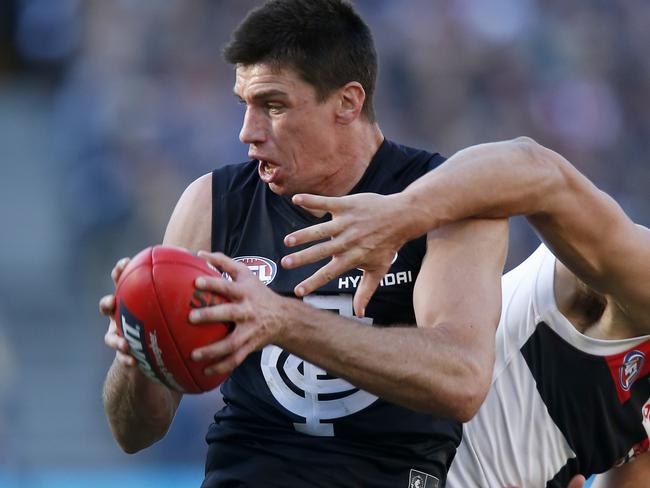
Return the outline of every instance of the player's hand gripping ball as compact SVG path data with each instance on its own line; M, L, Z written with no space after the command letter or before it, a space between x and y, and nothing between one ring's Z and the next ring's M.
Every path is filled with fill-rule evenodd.
M195 361L190 358L191 352L198 347L219 341L229 333L230 325L221 323L196 325L189 322L188 317L192 309L224 303L224 299L210 292L196 290L195 279L200 276L222 276L219 272L202 259L180 248L168 246L155 246L144 249L133 258L124 270L117 284L115 295L116 310L115 319L119 333L127 340L130 354L136 359L139 368L144 374L174 390L185 393L199 393L211 390L223 382L228 375L206 376L203 371L210 361Z

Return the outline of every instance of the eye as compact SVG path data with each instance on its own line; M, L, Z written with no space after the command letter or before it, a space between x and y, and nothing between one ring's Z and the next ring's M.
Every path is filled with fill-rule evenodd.
M277 114L282 112L285 107L280 103L270 102L266 104L266 107L269 113L273 114Z

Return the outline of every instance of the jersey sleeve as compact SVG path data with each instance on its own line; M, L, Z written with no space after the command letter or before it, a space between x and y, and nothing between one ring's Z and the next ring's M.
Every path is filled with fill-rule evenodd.
M502 305L501 316L496 335L496 359L493 380L506 368L513 355L518 354L521 347L534 330L539 311L535 297L541 286L548 287L549 283L543 284L539 283L540 279L548 279L543 274L544 268L548 266L549 257L555 260L549 250L542 243L525 261L502 277ZM552 294L552 275L550 281L550 291Z

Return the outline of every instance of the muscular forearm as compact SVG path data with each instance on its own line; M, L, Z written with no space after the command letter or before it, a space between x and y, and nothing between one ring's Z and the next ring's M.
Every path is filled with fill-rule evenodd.
M416 181L400 194L390 197L396 200L403 227L408 227L405 233L410 239L445 224L473 217L493 218L536 214L548 211L555 195L567 190L566 170L559 156L528 138L519 138L511 141L482 144L459 151L440 167Z
M610 197L597 189L594 185L561 156L525 137L511 141L484 144L461 150L437 169L416 181L401 194L390 196L397 202L394 206L402 217L396 220L401 235L411 238L448 223L470 218L492 218L524 215L562 261L576 274L591 286L606 293L611 274L604 269L612 262L610 256L635 239L615 239L610 236L634 236L633 224Z
M103 402L106 415L113 434L119 445L128 453L133 453L149 446L164 436L168 429L180 400L180 395L146 378L135 367L126 367L118 362L114 361L107 375L103 392Z
M456 325L439 324L434 327L373 327L326 312L314 309L296 300L286 299L284 305L286 316L290 318L277 345L368 392L415 410L426 411L436 415L466 421L474 415L489 388L494 345L485 344L477 354L468 355L467 348L462 346L453 335L452 330Z

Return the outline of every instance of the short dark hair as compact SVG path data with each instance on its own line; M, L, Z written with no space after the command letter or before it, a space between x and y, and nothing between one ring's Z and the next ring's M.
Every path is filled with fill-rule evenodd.
M249 65L261 63L268 63L282 68L287 67L293 68L302 79L314 87L319 101L323 101L336 89L352 81L357 81L363 86L366 96L362 112L370 122L375 120L373 100L377 70L377 57L370 29L348 2L343 0L270 0L251 11L235 30L230 41L224 49L224 59L234 65Z

